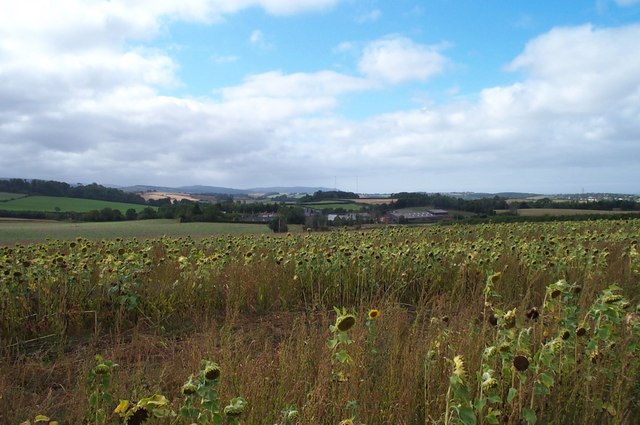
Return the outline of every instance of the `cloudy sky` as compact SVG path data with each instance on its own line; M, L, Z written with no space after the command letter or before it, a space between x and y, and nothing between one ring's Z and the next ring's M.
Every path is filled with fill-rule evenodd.
M199 184L239 188L293 185L334 187L363 192L424 191L524 191L544 193L593 192L640 193L640 0L179 0L0 0L0 177L53 179L75 183L179 185Z

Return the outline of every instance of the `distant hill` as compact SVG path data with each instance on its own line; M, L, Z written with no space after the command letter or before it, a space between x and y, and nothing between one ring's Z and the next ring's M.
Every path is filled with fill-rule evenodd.
M249 193L268 193L272 192L283 193L301 193L312 194L318 191L330 191L335 189L324 188L322 187L313 187L296 186L292 187L266 187L246 189Z
M514 199L523 199L540 196L542 195L538 194L531 193L511 192L485 193L479 192L455 192L451 193L443 193L444 195L456 197L461 198L466 200L470 200L488 198L492 198L498 196L503 198Z
M192 194L208 194L247 195L251 193L314 193L320 190L326 191L331 189L316 187L305 187L301 186L287 187L263 187L243 189L238 189L223 187L199 185L172 187L144 185L133 185L135 186L121 187L118 189L128 192L144 192L148 191L169 192L176 192Z

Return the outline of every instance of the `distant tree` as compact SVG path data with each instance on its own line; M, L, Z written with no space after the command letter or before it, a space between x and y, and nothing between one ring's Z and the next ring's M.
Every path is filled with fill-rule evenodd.
M275 233L283 233L288 232L288 227L285 219L279 215L278 216L274 218L268 223L268 227Z
M145 207L138 215L138 219L144 220L145 219L154 219L158 217L158 214L157 214L155 209L151 207Z
M138 216L138 215L135 209L133 208L131 208L126 211L125 216L126 220L136 220Z
M305 218L305 226L307 229L318 230L327 230L327 217L320 214L315 214Z

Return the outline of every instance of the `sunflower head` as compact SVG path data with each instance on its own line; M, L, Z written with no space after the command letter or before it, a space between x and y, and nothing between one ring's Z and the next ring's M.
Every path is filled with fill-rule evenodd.
M347 315L342 315L338 317L336 321L336 325L335 325L338 330L342 332L345 332L352 328L355 324L356 320L355 316L351 314L345 314Z
M502 277L502 273L501 272L497 272L497 273L492 274L489 278L492 284L496 284L501 278Z
M505 313L505 314L502 319L503 319L502 323L503 325L506 329L510 329L514 327L516 323L516 310L515 308Z
M124 415L128 410L130 406L130 404L129 400L120 400L119 405L115 408L114 412L115 414Z
M143 407L136 406L132 411L132 414L126 418L125 423L127 425L141 425L149 419L150 415L149 411Z
M208 380L214 381L215 380L219 379L219 378L221 374L221 370L218 364L214 362L210 362L208 361L205 363L205 367L203 371L204 377Z
M453 375L455 375L460 378L464 378L466 374L463 357L460 355L458 355L454 357L453 362L454 366L453 371Z
M371 309L368 314L369 319L377 319L379 318L381 314L379 310L375 309Z
M183 386L181 391L183 395L190 395L194 394L197 390L197 386L192 382L188 382Z
M99 363L94 369L95 374L100 375L108 374L110 371L110 369L108 365L104 363Z
M525 372L528 368L530 363L526 356L520 355L518 355L514 357L513 362L514 367L520 372Z
M241 397L237 397L232 399L229 405L224 408L224 412L225 416L232 417L237 417L241 415L244 411L245 407L247 403L245 399Z

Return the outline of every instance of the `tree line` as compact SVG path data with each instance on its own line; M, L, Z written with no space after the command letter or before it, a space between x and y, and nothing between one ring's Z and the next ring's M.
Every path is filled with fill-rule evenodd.
M126 192L115 188L110 188L94 183L86 185L71 185L67 183L49 180L41 180L35 179L31 180L11 178L13 179L0 180L0 192L21 193L19 194L62 197L66 197L107 201L140 204L146 204L145 199L138 194Z

